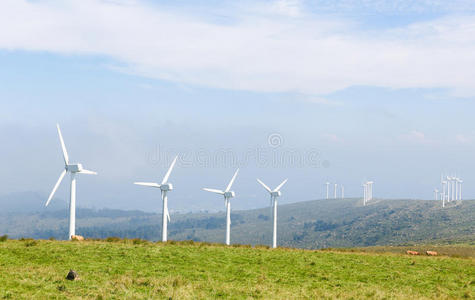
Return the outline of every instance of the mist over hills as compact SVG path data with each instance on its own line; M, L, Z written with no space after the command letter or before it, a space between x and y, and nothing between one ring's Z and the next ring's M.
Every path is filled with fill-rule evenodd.
M475 200L460 201L442 210L438 201L416 200L377 200L366 206L362 206L360 199L331 199L309 201L279 206L278 220L278 242L280 246L307 248L346 247L384 245L398 245L421 242L475 242ZM7 196L11 202L0 216L0 234L7 234L13 238L28 237L46 239L52 237L65 240L67 233L67 204L63 201L55 201L57 205L45 210L38 194L28 193ZM139 211L127 211L112 209L103 209L99 210L80 208L77 212L77 233L89 238L103 238L112 236L153 240L159 240L161 232L161 215ZM225 218L224 212L216 213L200 213L172 214L169 226L169 239L217 242L224 242ZM269 244L271 240L271 213L269 208L251 210L233 211L232 220L231 242L242 244Z
M45 196L39 193L31 191L24 192L12 193L0 196L0 215L9 214L29 213L40 212L46 211L45 206L44 207L46 200ZM53 211L60 210L68 208L68 203L64 200L55 198L48 207L47 211Z

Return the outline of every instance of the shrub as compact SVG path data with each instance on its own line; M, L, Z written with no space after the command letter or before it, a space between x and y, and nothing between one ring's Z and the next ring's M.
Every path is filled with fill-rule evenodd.
M8 240L8 235L5 234L5 235L0 236L0 242L4 242Z
M107 242L118 242L122 240L118 237L108 237L104 240Z
M31 239L29 239L25 241L25 246L28 247L36 246L38 243L38 241Z
M133 240L132 238L132 243L135 245L141 244L145 244L149 242L146 240L145 240L138 238L134 238Z

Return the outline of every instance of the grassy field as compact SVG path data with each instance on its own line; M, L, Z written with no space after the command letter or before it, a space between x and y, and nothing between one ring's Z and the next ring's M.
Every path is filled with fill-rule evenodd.
M53 298L87 298L96 299L125 298L156 298L160 299L217 298L235 299L258 298L271 299L333 298L354 299L366 298L385 299L442 299L473 298L475 294L475 262L473 258L410 256L394 253L349 252L333 251L316 251L289 249L268 249L264 247L235 246L227 247L215 244L186 242L152 243L139 240L68 242L63 241L9 240L0 243L0 298L10 299ZM81 278L77 281L67 281L65 278L70 268L76 270Z

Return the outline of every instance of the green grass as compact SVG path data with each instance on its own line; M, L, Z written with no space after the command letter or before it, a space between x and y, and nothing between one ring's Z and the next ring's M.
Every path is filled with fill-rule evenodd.
M475 295L475 262L473 258L435 257L415 257L398 254L350 252L316 251L289 249L268 249L264 247L236 246L227 247L217 244L185 242L153 243L140 240L116 240L109 241L63 242L59 241L11 240L0 242L0 298L22 299L41 298L77 298L108 299L112 298L205 299L215 298L238 299L256 298L273 299L332 298L355 299L367 298L386 299L441 299L470 298ZM65 279L69 269L77 270L81 279L77 281L69 281Z

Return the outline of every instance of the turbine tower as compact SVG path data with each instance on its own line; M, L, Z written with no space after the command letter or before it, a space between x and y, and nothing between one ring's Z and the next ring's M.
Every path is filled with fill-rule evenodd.
M239 169L237 169L234 175L228 185L224 191L216 189L204 188L202 189L209 192L210 192L219 194L224 196L224 200L226 211L226 234L225 241L226 245L230 245L230 232L231 218L230 214L231 210L230 199L235 197L235 192L230 190L236 178L239 171Z
M438 193L439 193L438 189L434 189L435 200L437 201L438 199Z
M363 201L364 206L366 206L367 198L368 191L367 190L367 185L368 187L367 183L365 183L362 185L364 194Z
M328 182L326 182L326 198L328 201L329 197L329 187L330 183Z
M135 182L134 184L138 185L151 187L155 188L159 188L161 192L161 196L163 205L162 210L162 242L167 242L167 226L170 221L170 216L168 208L168 195L167 197L168 192L173 190L173 186L168 180L173 169L176 163L178 156L176 156L170 166L161 183L162 184L147 182Z
M368 201L373 200L373 186L374 182L373 181L369 181L367 182L368 190Z
M52 191L49 196L45 206L48 206L64 177L66 173L70 173L71 182L70 187L69 217L69 232L68 239L71 240L73 235L75 235L76 205L76 174L83 174L96 175L97 173L92 171L86 170L83 168L82 164L78 163L74 164L70 164L69 158L59 125L58 123L57 128L58 133L63 154L63 157L65 165L64 169L61 174Z
M338 184L336 182L334 185L334 199L338 198L337 197L337 188Z
M451 200L451 177L447 176L447 202L450 202Z
M452 200L457 200L456 195L456 193L455 193L457 189L457 179L454 175L452 178Z
M445 207L445 203L447 200L447 191L446 187L448 186L447 183L447 181L443 180L442 183L442 188L443 190L442 195L441 197L443 202L442 203L442 207Z
M273 211L273 237L272 248L276 248L277 246L277 197L281 196L280 188L281 189L287 181L287 179L286 179L273 190L272 190L260 180L258 179L256 180L269 192L270 196L271 204Z
M344 191L345 193L344 185L341 185L341 199L344 199Z

